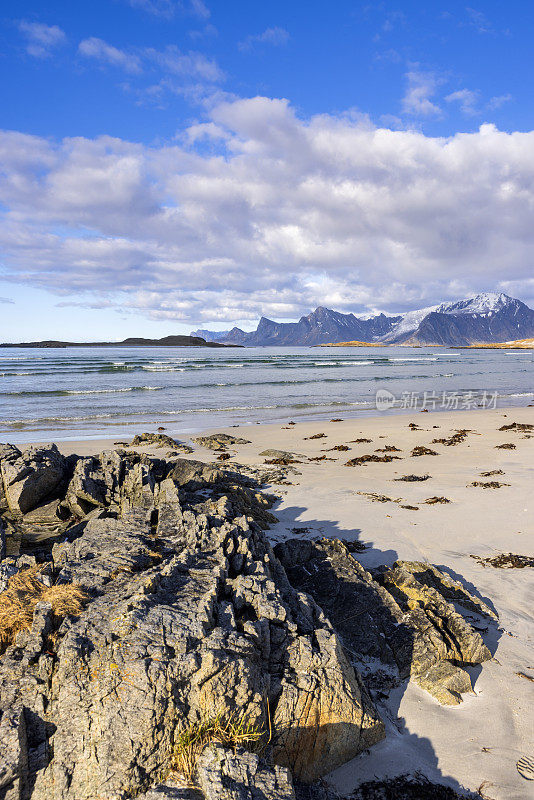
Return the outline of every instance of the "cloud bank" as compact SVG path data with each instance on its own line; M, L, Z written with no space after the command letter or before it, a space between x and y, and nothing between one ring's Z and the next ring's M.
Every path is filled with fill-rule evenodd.
M255 320L261 313L277 318L293 318L320 304L357 312L377 310L400 311L462 296L478 290L505 290L533 304L532 256L534 241L534 133L505 133L486 123L475 133L433 139L415 131L394 131L346 116L319 115L302 120L286 100L260 97L220 101L211 108L208 119L182 131L174 142L152 147L109 137L65 139L59 142L15 132L0 133L0 152L5 177L0 189L0 245L3 251L3 278L44 288L61 296L62 303L81 302L103 307L122 306L152 317L192 323Z

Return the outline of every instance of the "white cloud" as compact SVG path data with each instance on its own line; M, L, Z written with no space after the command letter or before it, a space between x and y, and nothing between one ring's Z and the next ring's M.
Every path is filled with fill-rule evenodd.
M290 37L288 31L280 27L269 27L260 34L247 36L243 41L238 44L238 48L243 51L249 51L253 49L255 45L261 44L265 44L273 46L281 46L286 45Z
M28 54L38 58L45 58L50 56L54 49L66 42L66 36L63 30L56 25L48 26L50 25L22 20L18 24L19 29L26 39L26 50Z
M481 34L494 34L495 32L493 25L483 12L466 6L466 12L469 22L468 24Z
M450 94L445 97L445 100L450 103L454 102L458 103L462 112L467 116L473 116L479 114L477 107L478 97L478 93L467 89L461 89Z
M14 132L0 134L0 155L5 177L0 189L0 236L5 278L56 292L64 301L114 305L156 318L189 321L192 326L208 321L254 320L262 314L293 319L321 303L343 310L404 310L483 290L512 288L523 300L533 303L532 256L534 245L534 132L504 133L487 124L474 133L434 139L420 132L377 128L346 116L319 115L302 121L287 100L259 97L221 101L213 106L207 119L184 130L174 144L147 146L109 137L66 139L58 143ZM208 156L195 149L197 140L211 140Z
M512 101L513 98L511 94L505 94L492 97L488 103L488 109L493 110L500 108L508 102Z
M402 109L404 113L417 117L440 116L442 112L440 107L430 99L435 96L438 87L441 82L432 72L426 72L415 69L406 74L407 84L406 92L402 100Z
M129 53L114 46L97 37L91 37L80 42L78 49L79 53L85 57L116 67L120 68L130 73L139 73L142 71L141 62L138 56L132 53Z
M205 20L209 18L211 13L206 4L201 0L127 0L132 7L141 9L155 16L170 18L174 16L177 11Z
M183 53L175 46L168 46L165 50L161 51L150 48L144 51L145 57L153 61L161 67L163 71L174 74L197 78L210 82L218 82L224 80L224 74L216 62L199 52L191 51L187 53Z
M182 78L204 82L208 84L217 83L224 80L224 74L217 62L201 53L191 50L184 54L174 45L170 45L163 50L157 50L151 47L128 52L106 42L102 39L93 38L81 41L77 51L86 58L90 58L100 63L119 68L131 74L138 74L148 72L156 66L165 76L178 76ZM137 90L129 85L125 87L132 91L137 91L141 94L161 95L166 88L174 91L174 87L162 80L157 84Z

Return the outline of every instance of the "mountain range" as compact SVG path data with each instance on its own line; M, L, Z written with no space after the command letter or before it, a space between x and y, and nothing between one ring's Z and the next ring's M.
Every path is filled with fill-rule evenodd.
M238 344L248 346L309 346L355 340L373 343L412 345L428 345L463 346L481 343L492 343L510 341L534 336L534 311L520 301L501 293L482 293L468 299L436 305L394 316L378 315L366 318L358 318L353 313L346 314L322 307L292 323L280 323L261 317L255 332L246 332L236 327L226 331L197 330L192 332L191 336L199 336L210 342Z

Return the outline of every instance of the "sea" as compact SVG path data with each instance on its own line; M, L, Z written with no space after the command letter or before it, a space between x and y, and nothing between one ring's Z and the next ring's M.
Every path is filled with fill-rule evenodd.
M412 412L425 407L430 411L529 405L534 402L534 355L532 351L471 350L436 347L339 348L281 347L229 349L150 347L30 349L12 348L0 349L0 440L17 443L101 438L128 439L135 434L164 427L168 434L178 437L218 427L243 426L265 423L329 419Z

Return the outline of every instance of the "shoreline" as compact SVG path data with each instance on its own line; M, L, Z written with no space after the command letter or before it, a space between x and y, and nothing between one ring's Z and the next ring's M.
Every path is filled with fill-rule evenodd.
M380 413L375 407L355 416L348 415L341 410L332 410L310 419L298 420L298 414L275 421L264 422L252 421L239 424L214 426L209 425L190 430L154 422L146 425L135 423L129 425L129 433L119 433L114 436L105 436L98 434L87 436L77 436L74 432L67 438L62 438L63 430L50 431L51 436L19 439L16 435L21 430L5 431L0 434L1 439L23 447L38 445L54 441L64 453L76 452L72 449L76 446L83 449L79 454L91 454L101 451L104 446L113 447L115 441L146 432L156 433L159 428L163 428L162 432L178 440L190 443L193 437L221 432L235 434L238 430L244 435L259 428L278 431L289 422L296 418L295 425L299 427L325 424L329 423L333 415L342 414L342 421L348 424L382 424L386 421L402 419L413 414L415 422L419 418L423 420L421 409L389 409ZM430 416L444 416L444 421L452 415L467 415L481 413L507 413L520 412L534 406L523 404L510 404L496 408L448 409L427 410ZM30 430L23 432L29 435L35 432ZM93 444L94 450L86 449Z
M292 426L276 423L217 428L213 431L247 439L248 443L229 446L230 459L217 462L218 452L196 445L193 453L177 457L213 463L225 470L233 465L266 470L261 452L270 448L293 452L297 463L284 467L286 481L266 487L279 498L272 510L278 520L266 533L273 545L288 538L338 538L366 545L355 557L367 569L401 560L429 562L444 570L497 611L499 626L483 633L494 659L470 670L475 694L464 696L461 706L443 707L413 682L393 689L386 700L377 700L378 711L386 724L386 739L336 770L327 779L341 794L349 794L357 785L376 776L386 778L419 770L431 780L475 791L484 783L492 800L526 800L530 787L515 769L518 758L531 754L531 681L534 676L534 641L531 628L531 612L534 601L531 569L499 569L479 561L503 552L531 556L534 552L534 537L532 493L534 432L498 429L513 422L534 426L534 408L520 407L396 414L302 422ZM57 442L63 454L91 455L111 445L112 439ZM393 460L348 467L346 461L366 455L391 455ZM169 449L146 446L131 449L151 455L168 457ZM469 430L458 444L448 445L433 439L449 439L459 428ZM412 456L412 450L420 446L432 449L437 455ZM423 481L405 482L398 479L413 474L430 477ZM447 503L427 504L431 497L447 498ZM496 488L471 484L497 482ZM515 447L501 450L498 445L509 443ZM332 450L341 445L349 450Z
M295 419L298 425L308 425L326 423L332 416L343 415L343 420L350 420L356 423L360 420L381 420L421 413L421 409L413 408L390 408L381 412L375 406L355 412L352 410L348 412L334 404L330 410L307 415L302 420L296 408L293 415L284 414L274 421L249 420L232 424L208 424L196 426L178 426L166 421L163 414L154 413L155 421L148 423L137 422L117 424L118 432L114 435L105 436L103 431L94 434L78 435L76 431L70 433L68 428L51 428L46 437L37 435L45 432L41 429L35 430L21 426L0 431L0 441L9 441L14 444L28 446L33 444L53 441L57 443L106 442L111 443L115 440L135 435L136 433L148 431L155 432L159 427L163 427L168 435L189 440L191 436L203 435L218 431L229 431L238 428L249 430L259 426L271 426L275 428ZM528 408L534 403L534 391L531 396L524 397L531 402L511 403L491 408L428 409L428 414L467 414L479 411L510 411Z

